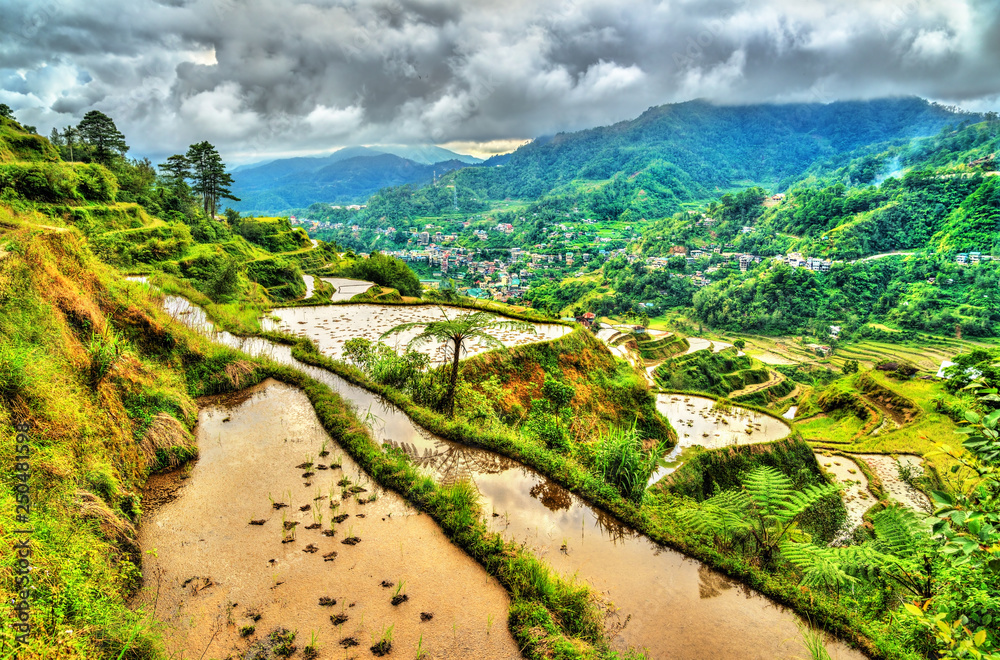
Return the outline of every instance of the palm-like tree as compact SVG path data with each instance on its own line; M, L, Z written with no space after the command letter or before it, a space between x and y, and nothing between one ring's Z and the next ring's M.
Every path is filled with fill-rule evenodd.
M488 331L508 329L535 333L535 328L531 323L498 317L496 314L481 311L471 312L450 319L442 307L443 320L412 322L400 324L383 333L380 338L422 327L421 332L408 342L408 348L415 348L430 342L447 343L453 345L452 367L447 396L447 406L449 418L454 416L454 399L459 370L459 361L463 342L467 340L479 340L492 348L501 348L505 345Z

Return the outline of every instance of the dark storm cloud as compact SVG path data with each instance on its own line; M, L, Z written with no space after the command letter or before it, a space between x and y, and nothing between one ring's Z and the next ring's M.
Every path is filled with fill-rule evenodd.
M996 65L1000 40L1000 8L995 0L908 0L819 2L815 0L634 0L626 4L595 0L513 0L503 4L482 0L147 0L34 0L0 5L0 97L26 121L42 128L72 124L93 106L114 117L133 145L133 153L170 154L199 139L213 140L233 162L282 153L321 151L351 143L480 141L536 135L608 123L634 116L652 105L701 97L722 103L808 101L913 94L983 110L997 107L1000 79Z

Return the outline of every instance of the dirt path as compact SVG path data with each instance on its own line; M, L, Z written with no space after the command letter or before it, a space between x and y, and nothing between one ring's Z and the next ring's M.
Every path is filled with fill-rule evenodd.
M263 642L277 627L298 632L294 644L303 650L315 632L321 658L340 658L345 652L340 640L353 639L360 645L350 655L371 657L370 647L384 636L390 625L394 657L414 657L419 646L426 658L516 658L521 656L505 624L510 601L505 591L470 558L448 541L431 519L408 508L402 499L373 485L327 436L303 392L272 380L207 406L200 413L197 433L201 455L185 481L174 474L153 479L152 490L168 500L148 516L139 533L144 555L145 591L140 597L166 625L165 638L168 651L181 657L226 657ZM366 490L344 499L338 481L345 477ZM408 600L395 606L391 602L400 583ZM327 469L296 467L311 458L326 465ZM254 632L242 638L240 629L254 625ZM329 456L317 456L325 440ZM361 539L355 546L344 543L350 536ZM288 506L275 510L269 498ZM341 523L330 522L335 515L347 516ZM347 617L337 626L330 617ZM342 468L329 468L331 462L342 462ZM336 603L321 605L321 597ZM434 615L423 621L423 611Z

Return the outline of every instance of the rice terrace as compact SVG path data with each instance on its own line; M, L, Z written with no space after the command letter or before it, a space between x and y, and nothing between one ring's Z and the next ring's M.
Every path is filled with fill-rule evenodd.
M543 660L1000 660L1000 77L995 66L996 12L986 3L683 2L642 0L633 3L283 0L273 3L110 1L101 6L27 1L0 11L0 296L0 660L516 659Z

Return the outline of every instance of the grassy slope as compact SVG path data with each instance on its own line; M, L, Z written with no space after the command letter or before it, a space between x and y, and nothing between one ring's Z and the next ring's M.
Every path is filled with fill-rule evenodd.
M495 351L476 356L464 362L463 379L482 392L484 382L495 376L501 386L501 393L493 407L503 419L520 419L531 407L533 399L545 398L542 390L546 376L564 382L575 390L570 404L575 420L572 428L576 442L588 442L612 425L630 424L633 419L646 437L660 439L677 437L666 421L655 409L655 403L642 379L630 365L618 360L589 331L579 329L557 340L515 347L505 351Z
M30 422L33 510L29 526L34 528L33 620L37 630L22 658L116 657L126 647L133 649L124 657L147 657L156 646L139 614L126 609L124 599L138 583L139 552L134 543L134 527L139 521L141 487L150 470L193 453L190 432L197 410L188 392L179 357L186 350L151 301L134 297L120 275L92 259L75 234L21 229L0 233L0 243L8 254L0 260L0 337L0 463L13 465L13 422ZM0 517L6 549L13 543L12 529L25 526L15 520L12 473L4 469ZM6 603L12 597L11 554L4 551L0 596ZM4 629L5 643L10 650L9 629Z

